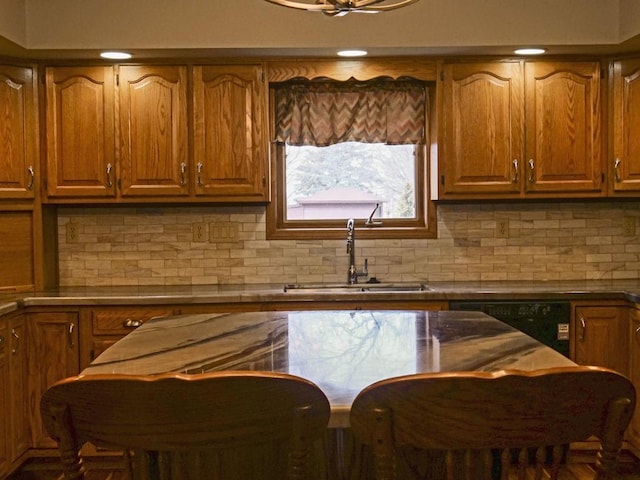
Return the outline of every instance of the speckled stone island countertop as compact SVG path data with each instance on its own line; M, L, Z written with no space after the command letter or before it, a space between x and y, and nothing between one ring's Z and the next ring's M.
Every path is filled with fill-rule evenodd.
M348 427L348 414L352 401L360 390L375 381L397 376L422 372L475 371L492 371L510 368L529 370L575 364L561 354L502 322L480 312L428 311L409 311L332 310L309 312L264 312L180 315L150 320L101 354L83 373L155 374L169 372L196 373L226 370L262 370L291 373L312 380L325 392L332 406L331 427Z

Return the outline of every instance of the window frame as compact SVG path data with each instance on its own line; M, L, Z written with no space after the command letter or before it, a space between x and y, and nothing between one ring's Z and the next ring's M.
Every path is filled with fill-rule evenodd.
M343 239L346 226L346 219L306 220L285 220L287 208L287 201L285 193L285 145L272 142L271 147L271 176L272 200L267 207L267 239ZM358 238L389 238L393 239L410 238L434 238L436 233L436 224L435 205L429 197L429 152L425 145L417 145L416 150L416 218L410 219L383 219L383 225L365 225L365 219L355 219Z
M409 69L405 61L392 62L376 61L370 64L350 61L344 62L338 61L325 63L320 61L314 70L308 65L274 64L269 72L269 81L275 82L297 77L313 78L317 76L339 80L354 78L361 80L370 79L380 75L399 77L410 76L430 82L427 92L428 98L427 124L425 130L425 144L416 147L416 219L384 219L382 225L366 226L364 218L355 219L358 239L400 239L437 238L437 221L436 206L431 194L432 184L431 177L432 155L436 150L434 143L436 123L435 74L435 64L414 62ZM272 141L270 145L271 199L266 208L266 240L310 240L345 239L346 220L285 220L287 208L285 190L286 185L284 153L286 149ZM270 88L269 93L270 131L274 132L274 92ZM322 71L326 75L309 75L309 68L318 74Z

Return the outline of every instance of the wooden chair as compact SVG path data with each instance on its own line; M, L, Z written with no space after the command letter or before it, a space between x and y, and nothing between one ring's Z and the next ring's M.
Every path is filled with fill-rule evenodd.
M79 449L87 442L102 447L123 450L131 457L129 477L147 479L279 479L308 479L310 470L319 468L312 460L318 457L318 441L326 431L330 410L328 399L316 385L301 378L285 374L243 371L191 375L169 374L154 376L101 375L72 377L58 382L44 393L40 406L44 425L49 435L57 441L66 479L83 479L86 475Z
M565 445L595 436L600 440L600 449L594 461L595 479L601 480L615 478L614 471L624 431L630 421L635 405L635 389L627 378L611 370L593 367L568 367L526 372L518 371L418 374L380 381L364 389L355 399L350 416L353 435L364 453L355 463L352 478L374 478L378 480L391 480L399 477L398 467L406 468L407 455L429 455L433 463L422 478L436 478L478 480L491 479L559 478ZM415 471L419 462L409 467Z

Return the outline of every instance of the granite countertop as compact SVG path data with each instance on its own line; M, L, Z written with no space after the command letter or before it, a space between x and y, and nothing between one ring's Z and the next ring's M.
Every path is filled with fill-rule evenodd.
M120 305L186 304L309 301L319 301L360 300L364 298L372 300L424 300L443 301L464 299L468 300L527 299L545 300L560 299L574 300L603 299L619 299L640 302L640 280L593 280L589 281L509 282L425 282L426 290L365 292L355 291L321 291L313 289L303 289L285 292L283 284L175 286L157 287L153 286L91 287L64 287L55 290L0 297L0 315L3 305L37 306Z
M352 401L361 389L376 381L401 375L425 372L472 371L494 371L504 369L532 370L557 366L570 366L575 364L559 353L500 321L479 312L333 310L309 312L257 312L226 314L199 314L174 316L154 319L144 324L101 354L83 373L159 374L168 372L197 373L226 370L263 370L289 373L312 380L325 392L332 406L332 427L348 426L348 414Z

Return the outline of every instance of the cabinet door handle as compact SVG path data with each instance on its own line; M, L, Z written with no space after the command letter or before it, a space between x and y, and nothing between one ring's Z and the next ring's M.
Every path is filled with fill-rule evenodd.
M29 174L29 179L27 184L27 188L28 190L32 190L34 185L35 173L33 166L29 166L27 169Z
M616 182L621 182L621 178L620 174L619 167L621 163L621 159L620 158L616 158L614 164L614 177Z
M5 337L1 335L0 336L0 347L5 341Z
M11 333L15 341L14 343L14 347L12 350L12 354L17 354L19 349L20 343L19 344L20 338L20 336L16 333L15 329L12 329Z
M75 324L71 322L72 323L69 323L67 327L68 341L68 345L70 349L74 348L75 344L74 342L73 333L75 328Z
M534 174L535 164L533 159L529 159L528 163L529 165L529 173L528 182L530 183L534 183L535 181Z
M141 320L125 319L122 324L124 328L136 328L142 325L143 322Z
M579 321L580 323L580 333L579 340L580 342L584 342L585 341L586 327L586 323L584 317L580 317Z
M112 167L111 163L108 163L106 167L107 182L107 186L109 187L113 187L113 181L111 177Z
M202 186L203 185L202 180L202 175L203 164L200 162L198 162L197 167L197 182L198 186Z
M183 186L186 185L186 180L185 176L186 168L187 167L186 163L182 162L180 165L180 169L181 179L180 183L182 187Z
M512 178L512 183L517 183L519 178L519 164L518 159L514 159L512 162L514 172Z

